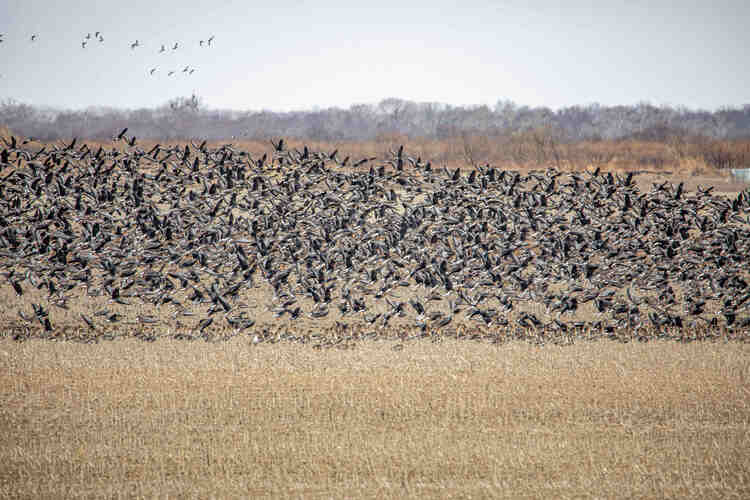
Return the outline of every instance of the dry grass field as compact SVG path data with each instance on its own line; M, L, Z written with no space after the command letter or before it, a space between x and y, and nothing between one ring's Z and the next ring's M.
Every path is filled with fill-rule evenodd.
M750 345L738 343L636 343L590 342L571 347L536 347L516 342L495 347L472 342L414 343L399 351L388 341L359 343L353 350L318 350L296 345L252 345L246 339L217 344L164 341L149 344L128 339L94 345L37 341L19 343L0 340L0 496L7 498L167 497L398 498L747 498L750 494Z
M23 284L22 294L13 289L9 271L0 291L0 498L184 497L189 498L746 498L750 497L750 345L747 329L641 328L606 333L602 328L558 331L486 325L458 316L445 328L418 331L399 315L390 324L349 322L352 315L278 317L277 295L266 279L250 285L231 304L232 316L253 318L253 327L231 329L218 318L211 328L198 327L205 313L158 306L133 293L116 302L112 293L88 293L101 286L97 281L65 292L66 300L58 300L47 281L20 280L20 270L14 279ZM641 171L634 181L646 192L654 182L683 182L686 192L711 185L715 193L735 198L744 188L711 163L713 159L750 157L748 142L719 143L608 141L561 145L531 134L495 143L476 136L425 142L394 136L367 143L306 143L314 150L339 150L338 157L388 156L400 143L436 167L471 169L484 162L525 171L553 166L564 171L596 167L614 172ZM530 311L546 325L559 317L535 301L521 301L508 320ZM602 317L591 302L581 304L577 318L591 323ZM256 154L269 149L268 142L237 142L234 147ZM453 318L453 307L444 294L430 308ZM369 313L386 314L393 304L369 301ZM176 301L188 304L192 288L171 291ZM407 300L413 290L408 285L391 296ZM41 317L49 314L54 327L42 328ZM289 140L288 148L304 148L304 141ZM676 300L681 304L689 293L678 288ZM36 314L36 304L47 304L48 313ZM95 320L96 327L86 328L81 316ZM715 304L707 306L706 315L718 315ZM156 142L142 141L137 147L150 149Z

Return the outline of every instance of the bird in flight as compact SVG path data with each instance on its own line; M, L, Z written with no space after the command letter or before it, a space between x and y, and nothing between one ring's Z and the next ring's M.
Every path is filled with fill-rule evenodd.
M213 34L208 40L208 45L210 46L215 37Z
M172 50L176 50L178 47L179 43L177 42L175 42L174 47L173 45Z
M155 71L156 73L157 68L152 68L149 73L151 74L149 75L154 75Z
M194 70L195 71L194 67L192 70L191 68L188 74L190 75L193 74Z
M136 41L132 43L131 44L130 46L131 50L136 48L140 46L139 40L136 39Z
M91 33L87 33L87 35L85 37L86 40L90 40L91 38Z
M203 47L204 41L205 40L200 40L199 43L200 47Z
M85 50L87 42L86 40L82 41L81 44L82 48L84 48Z
M31 42L37 41L36 40L37 36L36 34L32 34L31 37Z
M168 74L168 76L170 76L174 75L175 71L169 71Z

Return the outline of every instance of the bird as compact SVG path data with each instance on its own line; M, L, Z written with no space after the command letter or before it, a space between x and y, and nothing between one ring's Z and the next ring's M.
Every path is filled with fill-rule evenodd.
M209 46L211 45L215 37L214 36L213 34L207 41Z
M162 53L166 51L165 45L163 43L160 48L159 53Z
M168 76L171 76L175 74L175 71L173 70L168 72Z
M201 333L213 323L213 318L211 317L207 317L209 318L202 319L199 323L199 328Z
M32 41L30 42L35 42L37 38L37 35L36 34L32 34L30 40Z
M83 47L85 50L87 42L87 40L86 42L85 40L81 42L82 49Z
M173 45L172 50L176 50L178 47L179 43L177 42L175 42L174 47Z
M133 41L130 45L131 50L132 50L140 46L140 43L138 39L136 39L134 43Z
M155 67L151 69L150 69L149 73L150 75L154 75L154 74L157 70L157 68Z
M96 330L95 325L91 319L82 313L80 313L80 317L82 318L89 328L91 330Z
M322 333L328 320L345 318L351 328L392 328L381 335L413 333L481 339L483 327L532 330L534 338L545 333L575 335L588 326L602 333L644 325L661 332L688 328L688 320L704 321L709 328L745 326L750 296L747 273L750 237L744 222L750 215L750 203L744 194L733 201L707 192L697 195L684 188L675 201L676 185L642 192L638 183L605 174L501 171L482 166L473 172L425 168L421 159L411 162L404 146L388 152L368 171L343 168L337 152L296 147L275 136L259 157L233 144L211 146L208 142L141 147L125 127L109 146L91 150L79 139L41 149L13 136L0 137L2 166L23 164L0 183L0 253L15 263L0 281L0 294L18 302L38 296L49 303L33 307L41 329L65 328L55 312L77 297L106 299L117 312L104 309L75 319L78 331L94 327L102 331L118 321L125 325L171 324L182 330L182 317L196 317L190 330L208 335L215 323L236 332L255 326L243 311L263 307L298 328L275 335L260 322L248 338L319 343L301 331L310 326ZM338 323L333 343L344 338ZM260 305L254 297L259 290L267 302ZM464 334L467 321L478 335Z

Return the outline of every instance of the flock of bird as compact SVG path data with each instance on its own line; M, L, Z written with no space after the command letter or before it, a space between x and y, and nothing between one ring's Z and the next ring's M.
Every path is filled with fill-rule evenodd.
M81 42L81 48L86 49L89 45L95 41L101 44L104 40L103 32L95 31L93 35L89 31L83 38ZM207 38L199 40L199 47L211 48L215 38L214 34ZM143 46L138 38L137 39L129 44L131 51ZM196 68L192 68L188 65L180 72L187 75L192 75L196 70ZM158 71L158 67L153 67L148 70L149 76L154 76ZM172 76L179 73L178 69L167 70L167 76ZM29 40L32 44L38 40L38 34L30 35ZM175 42L171 46L171 51L177 51L181 42ZM167 45L162 44L158 52L160 54L167 52ZM0 33L0 43L4 42L5 33Z
M124 129L108 147L72 143L41 147L9 137L0 156L0 293L7 306L2 320L27 335L56 336L64 326L92 339L117 327L179 338L208 338L220 332L249 333L254 343L281 339L311 342L326 327L340 340L398 332L402 339L462 335L492 338L534 332L534 338L627 332L642 339L675 335L685 339L699 331L740 332L750 330L750 189L730 198L713 194L711 187L687 193L682 184L659 183L641 192L632 176L595 171L562 173L553 169L526 173L482 167L469 172L440 168L405 153L402 146L384 158L341 159L339 153L290 148L280 139L266 153L253 155L227 144L141 147Z

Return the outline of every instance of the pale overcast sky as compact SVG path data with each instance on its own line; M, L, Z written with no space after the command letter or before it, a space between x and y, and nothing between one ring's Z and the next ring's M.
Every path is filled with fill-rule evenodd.
M528 1L394 2L318 1L314 2L275 0L272 4L240 1L140 0L68 2L0 0L0 101L10 98L30 104L79 109L94 105L127 108L158 106L177 96L199 95L209 108L286 110L373 103L387 97L455 104L493 104L502 98L533 106L561 107L576 104L632 104L642 101L707 109L750 103L750 66L744 52L750 47L750 1ZM198 42L214 35L213 46L201 48ZM80 46L87 33L93 34L85 49ZM104 42L93 39L95 31L101 31ZM187 66L195 71L191 76L181 72ZM140 46L132 50L130 46L137 39ZM167 52L158 52L163 43Z

